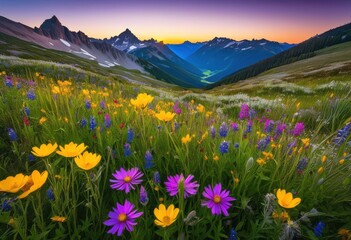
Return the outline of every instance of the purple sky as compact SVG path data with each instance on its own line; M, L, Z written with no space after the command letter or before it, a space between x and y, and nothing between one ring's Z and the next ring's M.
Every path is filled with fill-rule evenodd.
M185 40L196 41L202 41L209 40L215 37L227 37L237 40L257 38L256 39L264 38L282 42L297 43L330 29L351 22L351 0L219 0L215 1L197 0L103 0L98 1L88 0L64 0L60 1L42 0L0 0L0 15L33 27L38 26L46 19L55 14L63 25L74 31L80 30L92 37L102 38L114 36L128 28L140 39L148 39L152 37L170 43L181 42Z

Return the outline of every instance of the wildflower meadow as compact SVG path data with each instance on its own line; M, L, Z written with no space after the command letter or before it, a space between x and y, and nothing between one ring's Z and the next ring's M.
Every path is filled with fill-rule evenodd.
M172 95L162 94L156 89L103 79L85 79L76 81L74 77L60 80L43 72L22 76L2 72L0 78L0 239L144 239L351 239L351 128L350 99L330 91L326 92L317 100L322 103L309 115L309 103L290 98L283 100L280 105L257 108L248 100L224 109L216 102L207 101L193 96L182 98L182 92Z

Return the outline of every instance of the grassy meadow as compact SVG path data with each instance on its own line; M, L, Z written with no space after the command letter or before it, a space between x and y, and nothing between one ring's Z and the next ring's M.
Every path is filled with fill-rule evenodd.
M308 75L309 80L294 81L282 80L276 85L267 81L264 87L260 85L220 88L205 92L201 90L183 90L165 85L139 84L146 81L136 72L131 78L141 78L137 84L116 75L112 77L68 67L41 64L17 59L2 59L0 93L0 239L112 239L118 237L125 239L351 239L351 107L351 78L348 73L332 76ZM313 79L323 79L323 84L314 84Z

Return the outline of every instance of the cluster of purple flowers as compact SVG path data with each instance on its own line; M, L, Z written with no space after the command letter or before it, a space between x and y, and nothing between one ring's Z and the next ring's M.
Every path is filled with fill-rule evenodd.
M144 212L138 212L134 205L127 200L125 200L124 204L117 203L115 208L109 212L108 216L109 218L103 224L112 228L108 229L108 233L115 234L120 237L124 230L131 232L137 224L136 221ZM204 188L202 195L206 199L202 201L201 205L211 209L212 215L220 215L229 216L228 210L232 204L230 203L236 199L229 196L229 190L223 189L221 183L217 183L213 188L210 184ZM181 192L184 199L193 196L198 193L199 184L194 179L193 175L184 176L182 173L172 176L168 176L165 183L166 189L170 196L176 196ZM129 193L131 190L135 190L137 185L141 185L143 174L138 168L134 168L127 170L121 168L115 172L111 180L110 178L111 188ZM142 186L140 186L139 196L139 200L142 205L147 205L149 200L146 189ZM160 185L160 177L158 172L155 171L153 181L155 185ZM236 234L235 230L231 232L232 239L235 239Z
M267 133L271 133L269 132L273 131L274 125L274 121L269 119L267 119L264 126L264 131Z
M304 123L300 122L296 123L296 124L294 128L293 133L294 136L298 136L302 134L305 128L304 125Z
M241 106L241 109L239 113L239 119L241 119L242 120L250 117L250 110L249 106L245 103L244 102Z
M111 118L109 114L107 112L104 116L104 124L106 128L110 128L112 123L111 122Z
M307 166L309 159L310 158L303 158L300 160L299 161L297 165L297 172L300 176L301 175Z
M94 116L91 116L90 119L89 124L89 128L92 132L93 131L95 130L97 125L96 120Z
M271 140L271 138L269 135L264 138L258 141L257 145L257 149L261 151L265 151L267 147Z
M348 124L344 126L344 127L337 131L339 132L337 134L336 137L331 141L335 144L339 146L346 141L351 132L351 123L348 123Z
M226 137L228 133L228 127L226 123L224 122L223 122L220 127L219 130L219 135L222 137Z
M219 149L222 154L227 153L228 153L229 149L229 143L225 141L224 141L220 144Z

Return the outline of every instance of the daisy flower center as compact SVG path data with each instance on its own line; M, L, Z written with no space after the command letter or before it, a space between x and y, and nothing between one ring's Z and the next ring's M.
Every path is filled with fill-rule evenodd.
M130 176L126 176L124 179L124 180L125 183L129 183L131 181L131 177Z
M118 215L118 221L120 222L124 222L128 219L127 218L126 214L122 213Z
M171 222L170 218L168 216L164 216L163 218L163 222L165 225L169 225Z
M221 202L221 197L219 195L215 195L213 199L214 203L218 203L217 204Z

